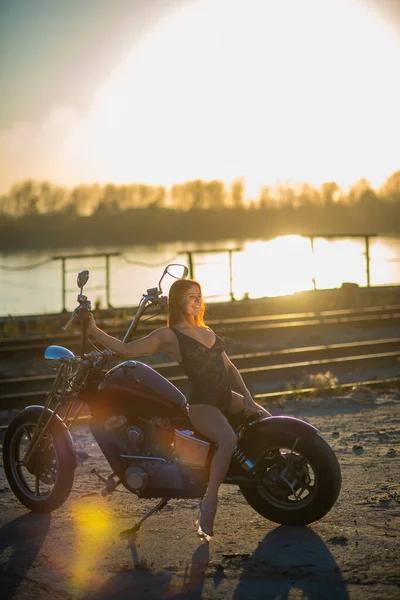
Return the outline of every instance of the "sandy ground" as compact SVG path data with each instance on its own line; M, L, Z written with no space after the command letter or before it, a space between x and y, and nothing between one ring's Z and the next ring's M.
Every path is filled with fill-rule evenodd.
M341 464L343 481L341 494L335 506L321 521L302 528L281 527L264 519L248 506L237 487L223 485L220 492L220 506L216 521L216 534L209 544L201 542L196 536L194 524L197 514L197 503L192 500L173 501L160 513L153 516L145 523L135 539L128 541L119 538L119 532L132 526L156 501L139 500L127 491L116 492L105 500L99 493L99 483L89 471L94 467L106 475L110 469L86 427L78 427L74 432L75 443L80 456L72 493L63 507L48 516L31 514L11 493L1 464L0 473L0 546L1 598L6 599L142 599L233 599L237 600L274 599L382 600L400 598L400 497L399 390L376 391L365 388L351 391L346 395L269 404L268 408L274 414L290 414L311 422L334 449Z

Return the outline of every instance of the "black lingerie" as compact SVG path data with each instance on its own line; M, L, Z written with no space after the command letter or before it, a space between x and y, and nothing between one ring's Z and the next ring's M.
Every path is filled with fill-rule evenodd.
M209 348L194 338L185 334L179 330L171 327L177 336L181 355L183 368L190 381L191 387L188 401L190 405L197 404L209 404L218 407L225 415L229 414L232 400L232 394L227 371L224 363L222 354L225 349L223 340L216 335L213 347Z

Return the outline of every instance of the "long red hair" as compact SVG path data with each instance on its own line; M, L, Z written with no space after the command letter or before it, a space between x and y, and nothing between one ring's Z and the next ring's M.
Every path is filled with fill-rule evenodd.
M198 286L201 296L202 294L201 286L197 281L190 279L179 279L173 283L169 291L168 310L167 325L171 327L182 321L184 314L182 310L182 302L185 292L194 285ZM205 327L204 319L205 305L202 296L201 305L199 313L194 318L197 327Z

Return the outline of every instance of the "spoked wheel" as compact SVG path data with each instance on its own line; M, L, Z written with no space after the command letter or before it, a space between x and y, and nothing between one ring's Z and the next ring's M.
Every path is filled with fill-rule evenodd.
M340 492L341 480L340 466L334 453L327 443L317 435L311 440L296 440L290 436L283 434L272 434L265 443L266 448L259 453L255 461L256 469L252 485L241 485L240 489L250 505L263 516L274 522L286 525L305 525L321 518L328 512L335 502Z
M12 422L7 430L4 441L3 458L6 475L11 488L18 499L30 510L38 512L51 512L60 506L68 497L72 487L74 475L74 471L65 453L65 449L60 438L59 428L50 426L37 447L28 461L24 460L28 447L38 423L38 416L23 412Z

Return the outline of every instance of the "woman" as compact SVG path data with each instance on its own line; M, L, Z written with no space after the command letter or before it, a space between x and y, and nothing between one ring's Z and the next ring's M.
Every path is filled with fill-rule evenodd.
M170 289L167 327L160 328L140 339L125 343L107 334L96 326L93 315L90 316L88 333L92 335L102 344L120 356L129 357L141 356L162 351L181 364L191 383L191 391L188 399L189 417L196 430L216 444L217 448L212 460L208 487L206 495L200 504L200 514L198 522L198 534L208 539L213 535L213 527L217 506L218 489L224 478L229 467L231 457L237 442L236 434L228 421L227 416L245 411L249 414L262 412L264 416L271 416L267 411L255 403L239 372L226 355L223 342L204 322L205 307L200 284L196 281L189 279L180 279L173 283Z

